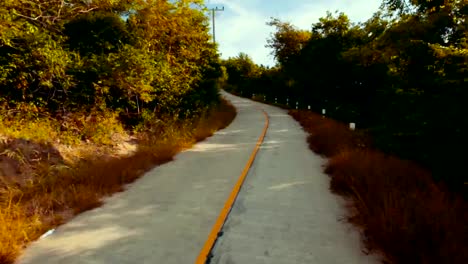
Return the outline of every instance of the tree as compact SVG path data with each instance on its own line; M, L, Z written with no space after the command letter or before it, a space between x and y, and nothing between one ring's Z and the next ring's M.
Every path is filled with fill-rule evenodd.
M75 0L43 0L37 1L17 0L7 0L0 3L0 53L0 99L11 106L26 103L54 112L58 110L69 111L79 109L89 111L98 109L102 111L123 111L129 114L140 113L143 109L154 112L195 113L217 100L216 80L220 75L220 67L216 47L210 40L208 17L204 14L205 8L202 0L93 0L89 1Z
M81 15L65 23L63 32L67 39L66 43L70 49L78 51L83 56L90 54L96 54L116 52L125 44L130 44L130 37L123 19L117 14L107 12L92 12L92 13Z
M463 154L468 145L463 135L468 131L467 112L464 105L468 98L468 93L465 88L468 81L468 2L460 0L421 0L407 1L392 0L384 2L385 9L377 13L365 23L353 24L344 13L327 13L307 31L301 32L292 25L273 18L270 23L276 30L267 41L267 47L271 48L278 63L277 68L269 70L263 69L256 75L236 74L241 70L232 70L227 83L241 88L245 95L261 92L275 96L288 96L292 100L305 100L316 112L326 107L328 116L347 122L357 122L371 134L376 147L388 153L416 161L432 170L435 179L449 185L452 190L460 190L468 178L456 171L463 171Z
M276 58L280 65L284 66L288 64L298 55L300 51L310 38L311 35L310 32L304 30L300 30L296 28L288 22L283 22L278 19L272 18L270 22L267 23L267 25L276 27L276 31L271 38L267 40L267 47L272 49L272 54Z
M251 85L252 80L258 76L258 67L247 54L241 52L237 57L227 59L222 63L226 70L228 77L227 85L230 86L231 91L238 93L248 92L251 93L255 93L255 89Z

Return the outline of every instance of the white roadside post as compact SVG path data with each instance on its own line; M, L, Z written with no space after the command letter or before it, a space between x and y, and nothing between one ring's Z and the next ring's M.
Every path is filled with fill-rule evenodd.
M311 108L309 104L308 106L308 110L312 109Z
M286 103L289 107L289 98L286 99Z
M296 111L298 108L298 102L296 100Z
M322 109L322 118L325 118L326 110L327 109Z
M255 98L255 94L254 95L253 93L252 98Z
M349 126L351 130L355 130L356 128L356 124L354 123L350 123Z
M275 103L277 103L277 97L275 97Z
M264 95L264 102L266 102L266 95Z
M55 232L55 229L51 229L49 230L42 235L41 235L39 239L43 239L51 235Z

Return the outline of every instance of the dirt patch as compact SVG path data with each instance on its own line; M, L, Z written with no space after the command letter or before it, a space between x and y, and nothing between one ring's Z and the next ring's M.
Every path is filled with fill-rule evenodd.
M63 163L63 158L59 151L51 144L38 143L30 140L22 139L2 138L0 146L0 177L4 180L16 184L23 185L34 176L34 172L36 169L38 164L43 163L47 163L51 165L55 165Z

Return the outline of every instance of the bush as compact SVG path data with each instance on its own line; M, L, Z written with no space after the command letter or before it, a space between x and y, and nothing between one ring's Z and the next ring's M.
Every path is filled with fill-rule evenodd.
M81 117L81 121L83 125L81 132L82 139L89 140L97 144L112 145L116 136L124 133L124 129L121 122L118 119L118 113L106 112L108 113L103 113L93 114L87 117Z

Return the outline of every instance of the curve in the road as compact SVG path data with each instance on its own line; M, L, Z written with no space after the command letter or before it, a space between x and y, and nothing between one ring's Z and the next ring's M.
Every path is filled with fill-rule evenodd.
M226 201L224 206L213 227L202 249L195 262L197 264L205 264L213 247L226 220L238 195L244 181L254 161L260 147L263 142L267 132L269 124L269 118L266 112L262 110L265 117L265 124L262 133L258 139L257 143L247 163L231 193Z
M261 110L265 107L254 102L222 93L237 108L237 116L227 128L217 132L211 137L176 155L173 161L155 168L133 183L127 186L124 192L105 198L103 206L80 214L67 223L58 227L52 235L31 243L23 252L16 262L23 264L82 264L86 263L101 264L114 263L119 264L148 263L181 264L194 263L227 200L252 152L263 130L265 117ZM258 155L253 165L257 163Z
M237 108L237 116L227 128L217 132L211 137L176 155L175 160L155 168L127 187L125 191L106 198L103 206L79 215L60 227L50 236L30 244L17 261L22 264L105 264L109 263L124 264L142 263L184 264L205 262L208 255L211 264L284 264L288 263L351 264L377 264L376 258L363 254L358 232L340 221L346 214L346 202L329 191L330 178L323 172L324 159L312 153L306 143L307 135L297 122L290 117L285 110L228 94L223 92L223 96ZM268 122L264 127L265 117L261 110L265 111L268 116Z

